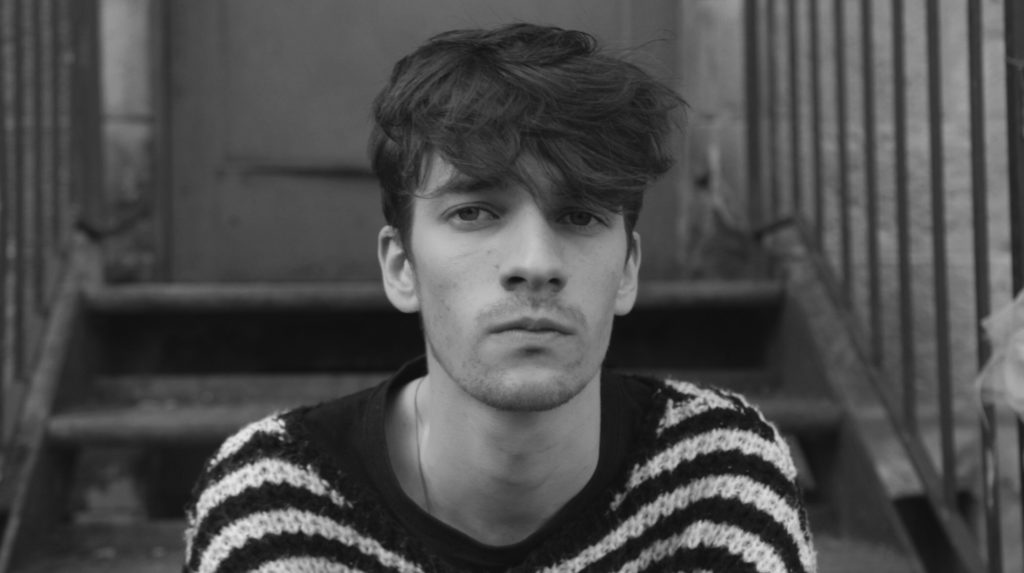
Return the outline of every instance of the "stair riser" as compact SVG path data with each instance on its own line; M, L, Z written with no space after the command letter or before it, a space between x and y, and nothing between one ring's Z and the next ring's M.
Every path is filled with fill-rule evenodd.
M389 371L423 352L424 345L418 316L383 310L355 312L236 312L232 313L190 312L94 316L97 339L103 340L101 374L173 373ZM775 331L778 313L776 308L713 307L668 309L642 308L616 320L606 362L612 367L654 369L677 368L758 368L766 362L766 350Z

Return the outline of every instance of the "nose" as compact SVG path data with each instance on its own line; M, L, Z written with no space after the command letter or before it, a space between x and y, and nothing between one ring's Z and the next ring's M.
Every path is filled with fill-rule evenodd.
M565 270L564 251L560 236L540 210L522 214L514 225L510 226L501 273L502 286L509 291L518 291L524 294L555 294L564 288L567 278Z

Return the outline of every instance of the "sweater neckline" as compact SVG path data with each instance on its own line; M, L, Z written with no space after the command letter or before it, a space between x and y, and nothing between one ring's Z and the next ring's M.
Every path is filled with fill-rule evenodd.
M524 561L530 554L570 520L590 506L615 483L627 460L636 414L629 409L619 375L604 370L601 377L601 411L599 458L595 470L583 488L574 496L546 523L522 541L509 545L495 546L482 543L425 512L402 490L388 455L385 426L386 413L389 400L395 396L400 388L426 374L426 360L422 357L405 365L389 380L375 389L366 407L361 430L362 451L369 477L380 491L385 502L401 524L433 552L453 562L476 570L503 569Z

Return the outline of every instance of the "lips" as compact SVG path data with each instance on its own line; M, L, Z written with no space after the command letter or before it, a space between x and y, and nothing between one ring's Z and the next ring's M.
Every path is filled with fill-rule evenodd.
M498 333L510 331L522 331L536 333L542 333L551 332L568 335L574 333L571 326L558 320L546 317L522 317L500 323L494 327L493 332Z

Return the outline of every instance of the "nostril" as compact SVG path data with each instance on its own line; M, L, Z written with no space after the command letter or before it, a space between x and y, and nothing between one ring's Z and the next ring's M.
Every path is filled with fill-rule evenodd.
M508 276L502 282L507 286L515 286L527 283L527 281L524 277L516 275Z
M538 291L542 290L559 291L563 288L565 283L564 278L559 275L551 274L547 275L533 274L529 275L519 274L511 274L503 278L502 283L507 290L523 290Z

